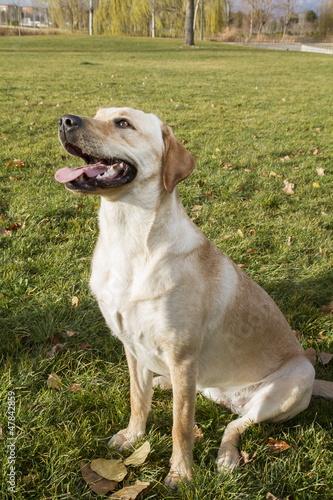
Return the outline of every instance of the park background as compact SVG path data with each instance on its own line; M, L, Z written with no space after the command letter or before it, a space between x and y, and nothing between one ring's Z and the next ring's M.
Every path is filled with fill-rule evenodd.
M97 217L99 202L98 197L74 197L53 179L57 168L78 165L78 160L63 152L57 138L58 118L65 113L93 116L100 106L129 106L155 113L173 128L175 135L197 159L197 170L178 188L187 213L206 235L274 298L305 348L314 348L317 353L316 376L333 381L332 363L319 353L333 354L332 315L328 306L332 298L332 173L333 139L332 97L333 77L331 55L257 49L251 47L196 40L194 46L186 46L183 39L154 37L87 36L79 33L53 36L7 36L0 39L1 88L0 159L0 280L0 382L1 406L0 439L2 499L35 500L106 498L93 493L82 477L79 464L98 458L118 458L122 455L107 448L107 441L129 418L129 379L122 345L110 335L89 288L90 260L98 233ZM146 498L225 499L264 499L270 493L280 499L333 499L332 471L333 453L332 402L314 398L307 410L287 423L254 425L241 438L240 449L253 460L232 473L216 474L215 458L225 425L236 416L198 395L196 422L203 435L194 445L195 477L192 486L182 486L181 493L168 493L163 484L171 451L172 393L155 389L146 435L152 450L143 466L132 468L120 486L132 484L138 479L151 483ZM8 493L8 396L15 392L15 446L16 494ZM271 437L290 446L279 453L272 453L266 443ZM49 383L51 374L57 375L55 387Z

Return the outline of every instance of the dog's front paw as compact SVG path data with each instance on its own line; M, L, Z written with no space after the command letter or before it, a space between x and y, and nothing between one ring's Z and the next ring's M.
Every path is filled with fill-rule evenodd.
M112 437L108 443L108 447L113 447L119 451L121 451L127 449L131 449L135 443L135 442L139 440L141 436L135 436L131 433L126 430L128 429L125 429L120 431Z
M225 445L220 448L218 454L216 461L217 467L219 471L228 470L232 470L238 467L239 465L240 456L237 448L233 445Z
M166 485L169 489L178 489L178 486L180 482L188 483L191 481L192 477L192 471L190 471L190 470L185 473L180 473L177 471L171 469L169 473L166 477L164 481Z

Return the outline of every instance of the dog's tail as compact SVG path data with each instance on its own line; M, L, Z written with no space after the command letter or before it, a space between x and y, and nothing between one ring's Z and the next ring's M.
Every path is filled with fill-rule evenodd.
M333 382L315 379L314 382L312 391L312 395L316 396L320 396L325 398L328 399L333 400Z

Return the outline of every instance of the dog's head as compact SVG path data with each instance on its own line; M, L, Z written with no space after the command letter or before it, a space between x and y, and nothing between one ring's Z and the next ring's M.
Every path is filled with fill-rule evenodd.
M186 178L195 168L195 160L187 150L177 141L170 128L160 121L155 115L128 108L101 108L93 118L71 115L63 115L59 121L59 138L66 151L73 155L81 157L87 165L73 168L63 168L57 171L55 175L56 180L65 183L67 188L74 192L82 194L98 194L112 197L112 193L117 192L117 197L123 192L143 185L150 181L155 183L170 193L174 190L177 183Z

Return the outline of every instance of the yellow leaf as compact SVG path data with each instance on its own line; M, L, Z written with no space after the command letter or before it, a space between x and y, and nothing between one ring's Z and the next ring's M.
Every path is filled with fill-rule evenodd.
M61 379L57 375L55 372L51 372L51 373L48 378L47 382L47 386L55 389L60 390L60 385Z
M141 492L148 488L150 484L149 482L142 482L138 479L135 484L132 486L128 486L123 488L112 494L109 498L110 499L127 500L133 500L137 499L137 498Z
M111 459L106 459L100 458L102 459L96 459L91 462L90 466L92 470L96 472L101 476L109 480L122 481L127 474L127 470L124 464L122 463L122 459L117 460Z
M284 180L284 186L283 191L287 194L294 194L293 187L294 189L294 184L289 182L286 180Z
M79 297L76 296L72 297L72 305L75 307L79 306L78 305L78 298Z
M147 440L143 445L133 452L128 458L124 460L124 465L133 465L137 466L143 464L145 461L151 449L150 444Z
M320 185L318 183L314 182L313 185L314 188L320 188Z
M241 238L244 238L244 236L243 232L239 229L238 228L237 232Z

